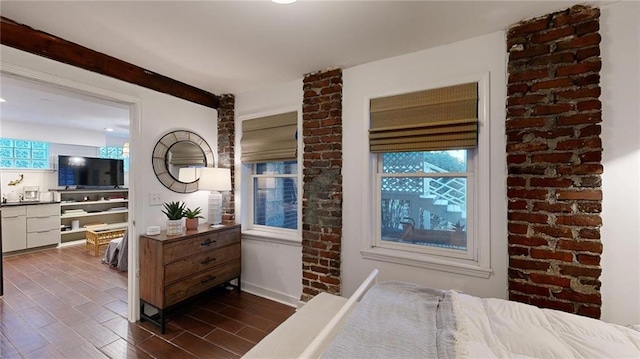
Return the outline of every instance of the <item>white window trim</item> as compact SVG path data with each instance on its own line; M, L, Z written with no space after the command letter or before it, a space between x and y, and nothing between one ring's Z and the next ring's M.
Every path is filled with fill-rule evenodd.
M244 239L264 241L289 245L299 245L302 241L302 196L303 192L302 173L303 154L302 131L302 104L294 107L284 107L268 111L252 113L238 118L240 125L236 127L237 149L235 156L240 165L240 195L241 201L236 201L241 203L240 211L242 235ZM298 205L297 212L298 221L296 230L258 225L253 225L253 207L254 203L253 192L253 163L240 163L241 149L240 140L242 137L242 121L284 113L292 112L294 110L297 114L297 131L298 135L297 144L297 178ZM292 177L288 175L272 175L275 177Z
M369 98L365 98L365 117L363 121L369 129L369 99L417 91L444 87L473 82L478 82L478 145L474 157L469 163L474 167L469 171L475 179L469 186L471 204L468 212L467 223L471 225L471 230L468 229L468 252L471 258L452 258L451 256L437 255L438 251L432 250L428 253L420 253L413 251L379 247L376 246L376 239L380 232L375 208L380 206L380 196L378 187L376 183L378 174L376 154L371 154L368 149L368 140L366 152L370 154L364 172L370 174L364 178L363 188L369 188L371 196L363 196L363 208L370 208L369 216L363 216L363 228L367 233L363 233L361 253L364 259L387 262L483 278L488 278L492 272L490 260L490 210L491 206L489 193L490 185L490 106L490 74L486 72L468 76L445 82L434 84L428 88L401 89L387 93L372 94Z

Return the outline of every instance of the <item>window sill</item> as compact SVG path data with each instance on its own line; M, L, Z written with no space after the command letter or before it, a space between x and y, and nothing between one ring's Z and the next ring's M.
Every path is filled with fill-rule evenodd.
M242 232L242 239L267 242L286 245L298 247L301 247L302 243L301 239L296 236L298 235L293 235L286 233L276 233L254 230L246 230Z
M362 258L373 260L393 263L453 273L482 278L489 278L492 272L491 268L483 267L476 263L470 262L462 263L462 262L431 255L421 254L402 251L384 248L378 248L375 247L367 249L361 250Z

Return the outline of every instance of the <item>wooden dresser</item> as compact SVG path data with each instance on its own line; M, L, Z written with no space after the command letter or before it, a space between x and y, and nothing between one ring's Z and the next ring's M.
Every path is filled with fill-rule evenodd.
M202 224L195 230L188 230L183 235L167 236L165 231L153 236L147 235L140 235L140 283L141 319L150 321L160 326L162 334L165 330L165 313L176 305L202 292L237 279L237 289L240 290L241 262L241 238L240 225L230 224L219 227L211 227L207 224ZM150 315L145 310L147 305L156 309L157 313Z

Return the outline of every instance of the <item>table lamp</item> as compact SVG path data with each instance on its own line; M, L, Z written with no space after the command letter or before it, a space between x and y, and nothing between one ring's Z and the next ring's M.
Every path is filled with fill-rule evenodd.
M231 183L231 172L229 168L223 168L203 167L200 172L199 185L199 190L207 190L211 191L208 200L208 221L212 226L220 224L222 221L222 195L219 191L228 191L232 190Z

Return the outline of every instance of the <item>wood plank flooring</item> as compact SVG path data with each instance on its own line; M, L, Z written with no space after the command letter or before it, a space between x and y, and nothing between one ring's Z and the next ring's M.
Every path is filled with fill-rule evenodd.
M165 358L169 359L188 358L239 358L293 313L294 308L246 293L222 289L213 292L169 315L165 334L161 335L157 326L147 322L131 323L127 321L127 274L101 263L100 258L86 251L84 244L4 257L4 296L0 297L0 358L8 359L19 358Z

